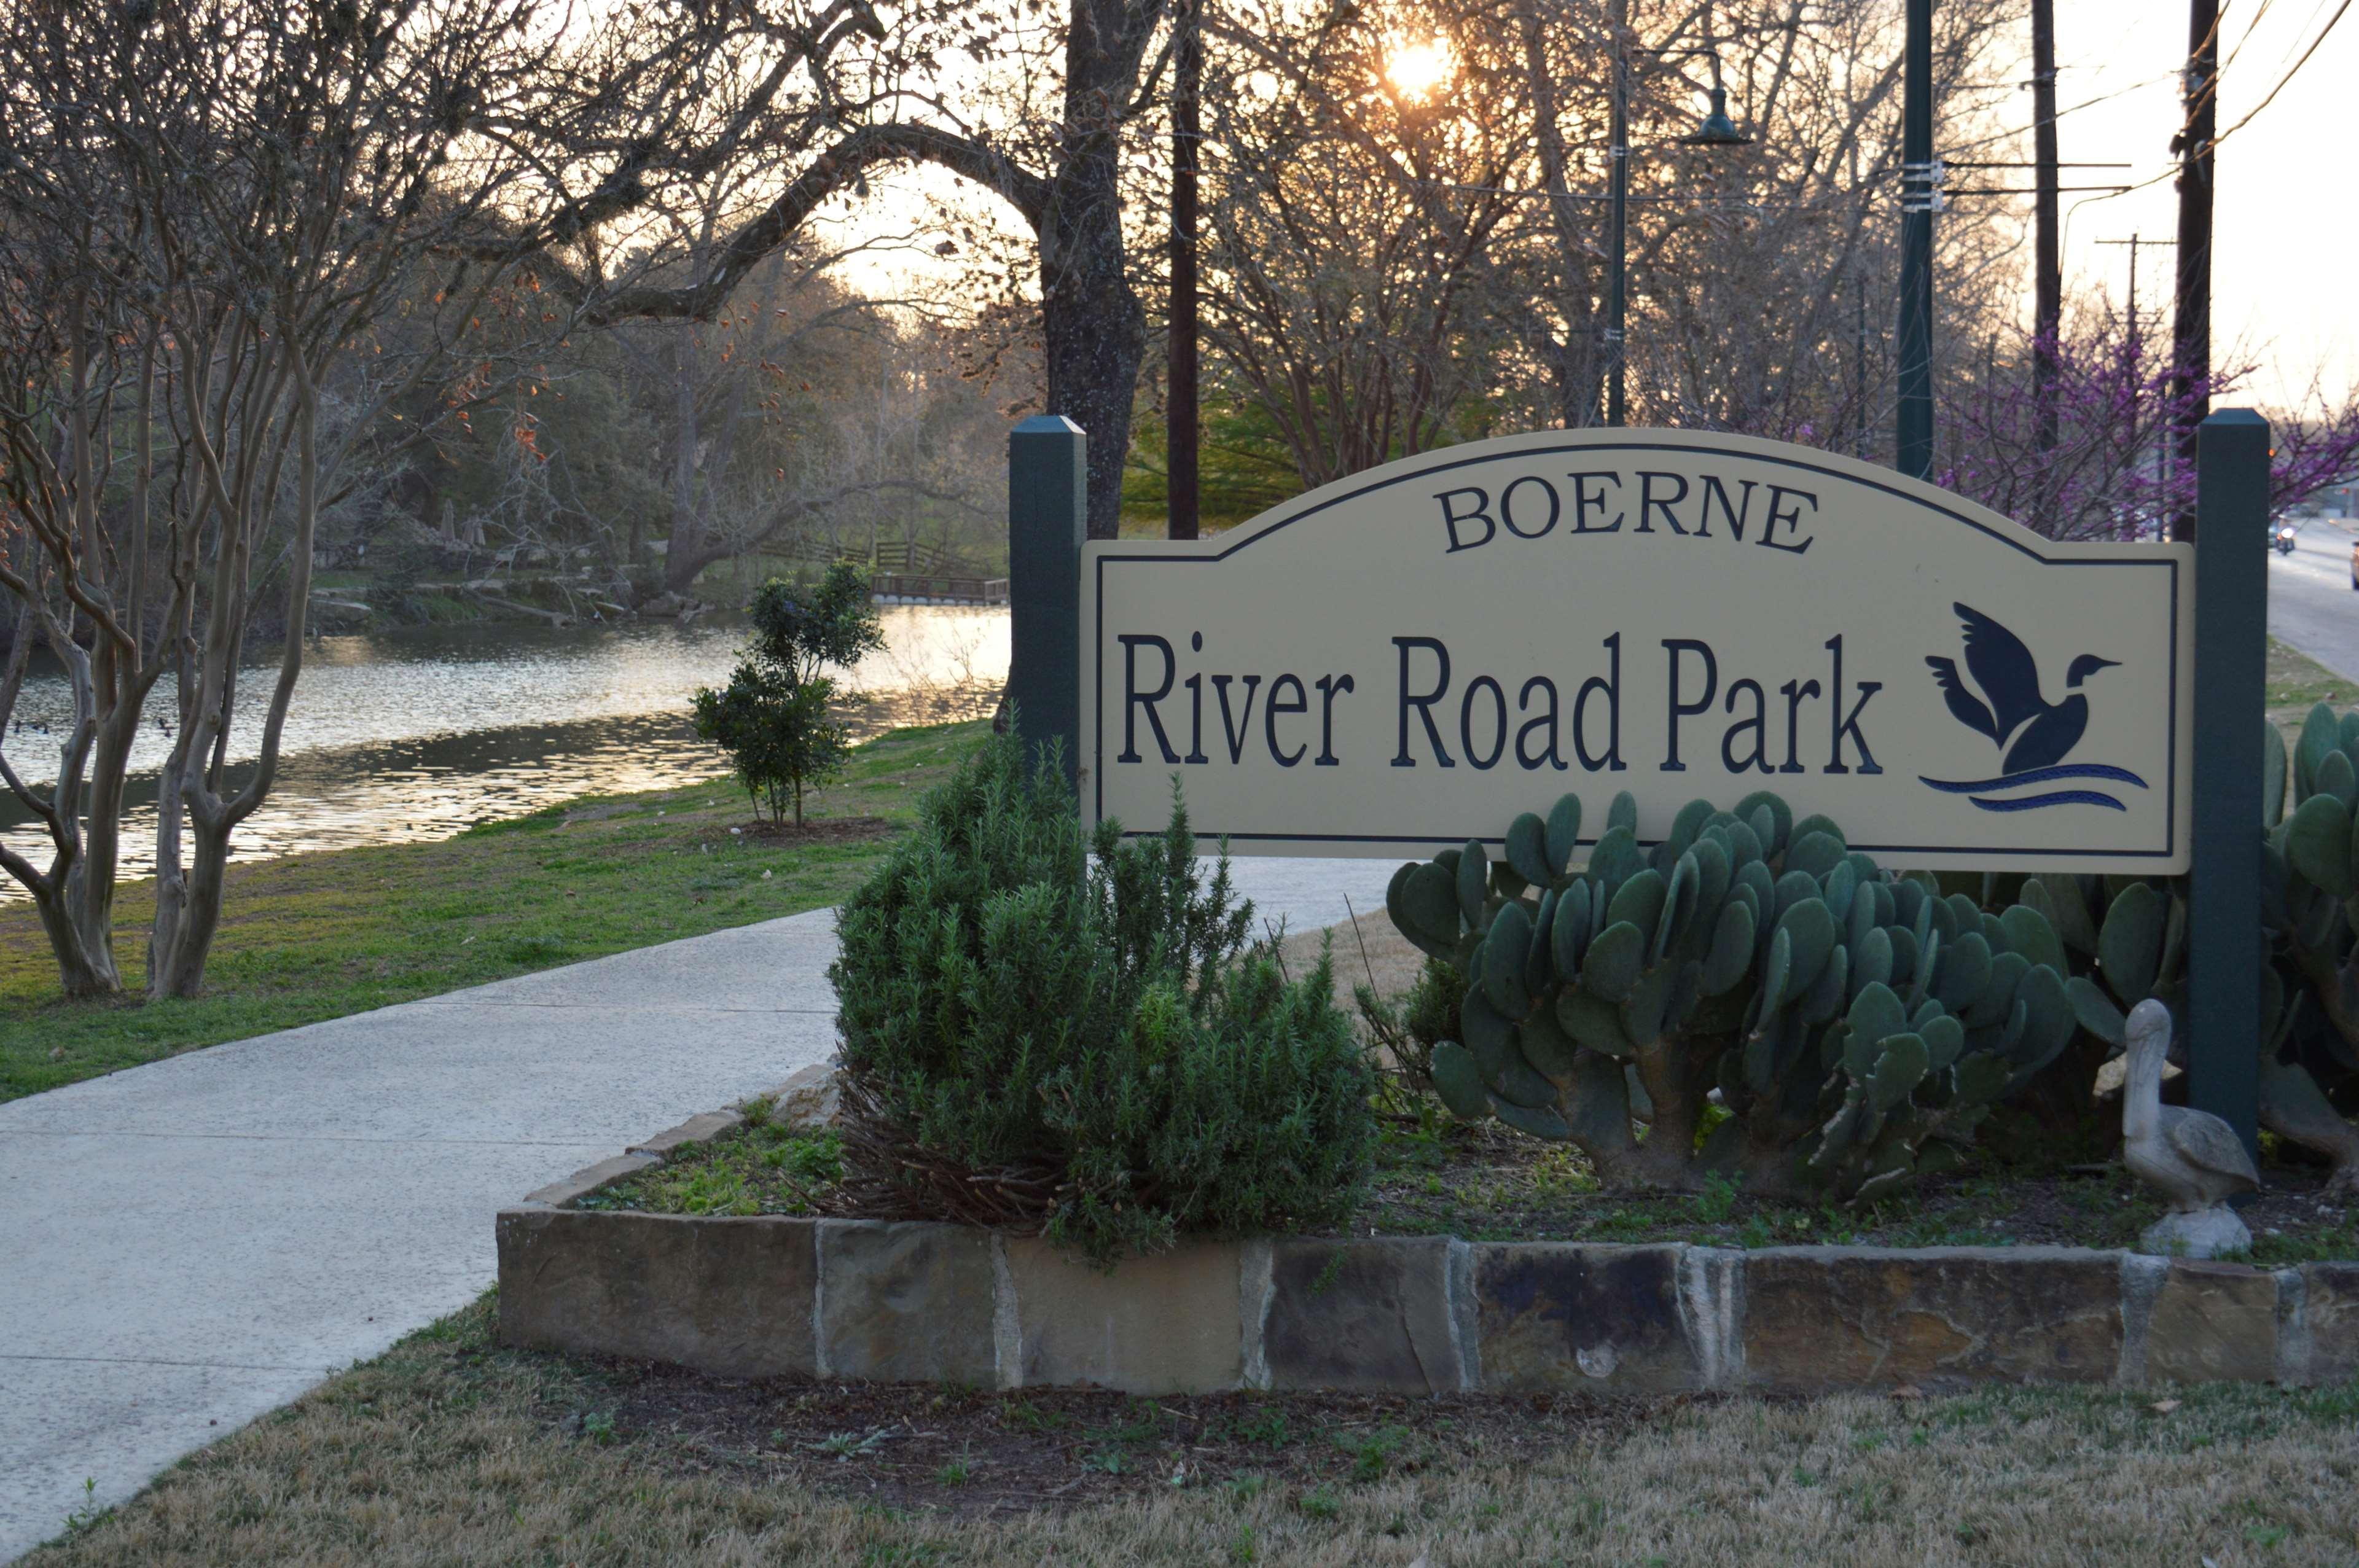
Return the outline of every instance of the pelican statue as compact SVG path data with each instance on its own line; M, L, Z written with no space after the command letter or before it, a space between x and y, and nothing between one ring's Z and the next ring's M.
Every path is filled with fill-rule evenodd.
M2162 1002L2150 997L2132 1010L2126 1024L2127 1065L2123 1113L2125 1162L2136 1176L2168 1197L2171 1211L2144 1234L2141 1247L2148 1252L2201 1258L2250 1248L2250 1231L2227 1203L2232 1195L2258 1189L2258 1174L2241 1140L2223 1119L2203 1111L2160 1103L2161 1076L2172 1033L2171 1013Z
M2088 722L2088 700L2079 687L2095 671L2119 664L2088 653L2076 657L2067 669L2068 697L2051 705L2042 697L2037 663L2021 639L1992 618L1961 602L1952 604L1963 630L1965 664L1980 696L1967 687L1953 660L1940 656L1927 657L1950 710L1960 721L2006 749L2001 770L2008 775L2060 763L2082 737Z

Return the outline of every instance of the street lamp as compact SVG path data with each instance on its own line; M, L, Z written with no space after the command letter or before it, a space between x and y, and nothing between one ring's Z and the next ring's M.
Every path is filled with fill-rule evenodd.
M1749 145L1754 139L1752 135L1738 129L1725 112L1725 90L1717 84L1709 90L1711 107L1698 131L1680 139L1681 145L1703 146L1729 146Z
M1617 428L1626 424L1625 357L1626 279L1627 131L1629 83L1626 0L1614 0L1610 22L1615 51L1610 146L1610 264L1607 323L1603 336L1608 346L1606 424ZM1680 145L1714 147L1749 145L1755 138L1738 129L1726 114L1724 91L1716 81L1711 92L1711 108L1695 132L1680 139ZM1717 56L1710 48L1675 50L1640 50L1664 59L1712 56L1717 79Z

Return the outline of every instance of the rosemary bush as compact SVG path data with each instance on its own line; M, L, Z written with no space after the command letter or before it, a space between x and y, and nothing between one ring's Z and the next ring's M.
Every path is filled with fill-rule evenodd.
M1027 767L1014 738L995 738L922 803L919 827L840 913L841 957L830 971L839 997L845 1085L847 1191L864 1209L1035 1228L1102 1261L1167 1246L1182 1231L1246 1232L1330 1220L1350 1211L1365 1183L1374 1138L1371 1070L1344 1014L1334 1006L1327 958L1300 978L1284 975L1270 947L1250 943L1252 907L1234 895L1224 860L1206 884L1181 804L1160 838L1126 842L1113 823L1085 834L1058 766Z

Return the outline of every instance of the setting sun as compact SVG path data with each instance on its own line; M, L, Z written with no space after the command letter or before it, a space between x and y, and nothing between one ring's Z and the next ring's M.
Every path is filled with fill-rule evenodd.
M1447 46L1438 39L1397 47L1391 54L1386 68L1386 76L1396 89L1409 99L1424 99L1449 78L1454 68L1454 59Z

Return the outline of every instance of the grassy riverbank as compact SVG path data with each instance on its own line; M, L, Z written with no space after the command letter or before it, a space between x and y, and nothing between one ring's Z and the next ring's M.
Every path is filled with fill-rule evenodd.
M2359 1384L2301 1390L2222 1384L2147 1391L2095 1387L1997 1388L1951 1398L1604 1400L1245 1394L1147 1400L1094 1391L985 1391L717 1379L640 1364L582 1362L498 1348L487 1299L185 1460L124 1508L82 1520L24 1568L246 1563L951 1564L1409 1564L1810 1563L1834 1568L1907 1563L2348 1563L2359 1524Z
M66 1003L60 994L46 940L27 903L0 908L0 1101L189 1050L836 903L854 885L912 813L919 793L944 775L984 730L980 722L897 730L859 748L843 779L809 801L816 831L801 838L762 831L743 793L726 780L669 792L582 801L431 843L364 848L233 866L223 925L201 998L190 1001ZM127 884L118 902L118 950L136 999L154 884Z

